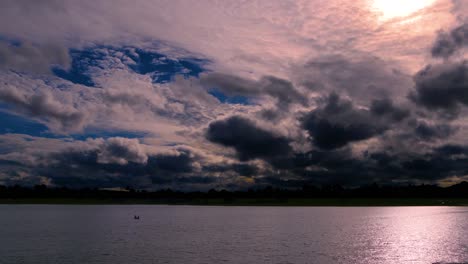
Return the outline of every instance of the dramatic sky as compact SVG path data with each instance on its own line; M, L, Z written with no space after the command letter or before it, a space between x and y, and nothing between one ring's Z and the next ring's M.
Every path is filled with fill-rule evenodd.
M468 179L468 0L197 0L1 0L0 5L0 185L25 185L44 184L52 186L113 188L128 186L141 189L171 188L180 190L239 189L268 186L295 188L307 183L315 185L338 184L353 186L372 183L387 184L415 184L426 183L448 185Z

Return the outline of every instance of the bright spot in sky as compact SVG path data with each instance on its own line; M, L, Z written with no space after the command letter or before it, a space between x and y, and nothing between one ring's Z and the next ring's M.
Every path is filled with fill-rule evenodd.
M420 10L429 6L435 2L435 0L373 0L372 8L378 12L382 14L381 19L386 20L398 17L405 17L410 15Z

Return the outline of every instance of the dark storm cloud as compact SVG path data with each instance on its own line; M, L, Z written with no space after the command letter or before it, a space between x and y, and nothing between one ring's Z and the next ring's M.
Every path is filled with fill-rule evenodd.
M314 144L318 147L324 149L333 149L342 147L352 142L368 139L382 133L388 129L388 125L383 122L383 118L376 118L371 114L380 115L388 115L393 118L397 117L401 120L404 116L403 112L396 111L390 102L377 101L373 104L372 111L364 109L359 109L354 106L352 102L341 98L338 94L332 93L326 100L325 105L316 109L302 117L302 126L309 134Z
M128 176L122 177L121 168L122 169L129 165L111 164L103 164L98 162L98 152L95 150L75 151L72 150L58 153L56 153L44 159L54 160L52 164L39 165L33 172L44 176L52 180L52 183L57 185L76 188L89 187L112 187L122 185L124 182L129 180Z
M150 188L154 189L171 188L182 190L196 190L213 188L213 184L223 185L224 175L215 177L210 174L214 172L222 172L234 178L238 175L247 176L253 176L257 170L254 166L239 163L222 165L203 165L203 171L198 171L196 163L204 164L201 159L186 149L178 149L174 152L169 154L146 154L142 156L143 152L134 148L138 145L134 139L116 138L111 138L106 140L93 140L88 142L92 147L74 147L63 151L41 156L41 162L36 165L26 166L19 163L12 163L12 171L23 171L31 173L31 177L27 178L35 185L41 177L48 178L55 186L65 186L74 188L93 187L121 187L130 186L136 188ZM146 161L142 158L147 156Z
M211 179L212 175L208 173L199 171L204 161L204 157L196 154L185 148L174 147L170 151L156 152L153 147L140 143L139 140L120 137L91 139L82 141L67 139L46 139L22 135L8 134L10 135L0 135L0 141L7 140L5 144L10 147L0 149L0 184L35 184L45 181L49 184L74 188L91 187L120 187L131 186L135 188L173 188L174 186L186 189L208 188L217 179ZM45 151L37 151L37 147L46 144L51 147Z
M466 165L468 161L468 148L463 145L443 145L425 153L405 153L392 154L385 152L376 153L369 155L366 159L362 160L368 167L367 169L374 172L375 178L385 183L389 180L405 181L409 182L413 181L426 182L434 182L448 177L466 175L468 171L468 167ZM358 170L355 174L359 175Z
M407 160L402 160L401 158L397 157L403 169L402 172L405 177L409 179L418 179L431 181L443 179L452 176L460 176L468 174L468 168L466 165L468 161L468 150L465 146L447 145L446 146L442 146L435 149L431 152L424 155L417 156Z
M252 165L246 164L232 164L229 169L238 173L239 175L244 176L250 177L251 176L255 176L259 171L257 167Z
M468 106L468 61L463 61L461 62L440 64L438 65L429 65L416 74L414 78L415 82L415 90L410 95L411 99L418 104L430 110L442 110L452 113L456 113L460 105Z
M443 124L431 125L425 122L420 122L416 127L414 131L415 136L423 140L427 140L437 138L445 139L452 135L457 129L447 124Z
M447 33L443 31L439 33L437 38L431 50L432 56L436 57L440 57L447 58L455 54L457 50L468 46L468 23L465 23L455 28L451 31Z
M119 137L114 137L106 140L104 144L100 147L98 159L100 163L110 163L127 164L128 162L141 163L146 163L148 159L148 156L142 148L137 139L130 139Z
M149 157L147 165L143 169L145 175L149 175L152 183L157 185L164 186L164 185L184 189L197 189L204 185L209 185L216 182L217 178L207 175L205 170L202 175L196 174L194 167L195 158L190 155L190 152L183 150L177 155L156 155Z
M159 155L150 157L148 163L148 167L155 170L159 170L167 172L178 173L188 173L193 171L192 163L193 161L188 152L183 152L178 155Z
M287 80L286 80L272 76L266 76L257 81L249 80L236 76L218 73L203 74L200 79L202 84L210 88L214 88L224 93L229 96L243 96L250 97L263 96L267 95L277 99L278 106L282 108L287 107L293 103L298 103L303 105L307 105L307 99Z
M217 182L217 178L213 177L203 176L189 176L185 177L176 177L174 181L172 181L179 185L186 185L184 186L191 185L199 185L212 184L216 182Z
M112 139L95 149L85 150L73 149L55 154L46 158L54 161L44 166L40 166L38 172L42 175L51 179L54 184L75 187L88 187L97 186L101 187L128 186L134 186L143 188L152 187L164 187L163 184L176 183L208 183L212 181L206 177L197 177L190 179L193 175L189 174L193 171L193 160L188 152L180 152L179 154L169 155L158 154L154 155L142 156L141 152L135 150L135 145L112 142ZM105 160L102 154L106 155Z
M227 147L231 147L235 149L240 160L248 160L258 158L270 159L276 157L289 154L292 150L289 144L289 140L284 137L273 133L257 126L252 121L240 116L233 116L224 120L212 122L209 126L206 134L206 138L211 141Z
M354 157L348 149L338 149L336 150L315 150L305 153L296 154L293 158L283 160L282 166L276 166L281 171L278 173L273 173L269 176L261 180L265 183L281 186L300 187L305 184L320 185L338 184L350 186L356 186L374 181L379 182L382 180L389 180L397 175L385 170L367 158L362 159Z
M46 92L39 94L25 94L18 89L4 84L4 87L0 86L0 101L15 106L20 113L30 116L40 118L52 123L51 126L58 126L59 129L68 130L79 130L83 127L85 114L77 110L70 106L62 104L54 98L51 94Z
M244 176L249 177L254 176L258 174L259 170L256 166L249 164L237 163L233 163L235 164L220 164L214 165L204 166L203 171L210 172L221 172L223 173L234 172L241 176Z
M393 101L388 98L384 98L386 99L381 99L373 100L371 104L370 110L372 114L381 117L387 117L395 121L401 121L410 115L410 111L406 109L404 109L394 105Z
M269 108L271 109L264 109L258 112L259 116L263 119L272 121L276 121L280 119L284 113L283 111L277 111L280 109L275 109Z
M278 104L287 106L292 103L299 103L303 105L307 105L307 101L304 96L297 91L292 84L292 83L286 80L271 76L266 76L261 79L260 82L261 87L263 87L263 92L272 96L278 99Z
M301 154L297 154L289 160L289 164L285 164L278 173L272 173L258 180L259 183L276 186L299 188L306 184L325 186L332 184L338 184L348 186L358 186L372 183L385 184L408 184L433 183L453 176L464 175L468 174L468 169L466 165L468 161L468 150L467 146L445 145L424 153L395 153L385 150L375 152L359 157L354 157L350 151L345 149L335 150L316 150Z

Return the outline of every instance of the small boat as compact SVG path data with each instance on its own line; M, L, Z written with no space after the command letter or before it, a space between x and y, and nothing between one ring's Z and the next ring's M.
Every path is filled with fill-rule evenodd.
M140 218L140 216L134 215L134 220L139 220Z

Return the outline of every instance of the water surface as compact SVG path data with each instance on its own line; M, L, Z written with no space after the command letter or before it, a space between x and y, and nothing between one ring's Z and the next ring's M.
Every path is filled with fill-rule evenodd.
M407 263L468 262L468 207L214 207L192 206L132 205L0 205L0 263L10 264L25 263L101 263L105 264L126 263L328 263ZM140 215L140 220L132 219L135 214Z

